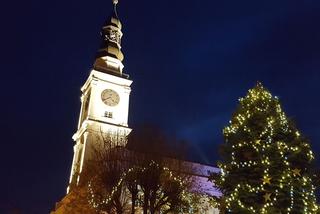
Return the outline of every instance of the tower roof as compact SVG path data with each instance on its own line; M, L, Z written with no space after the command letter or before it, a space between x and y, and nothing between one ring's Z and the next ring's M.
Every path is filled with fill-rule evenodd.
M120 30L122 29L122 25L118 17L115 16L115 13L114 13L110 16L109 16L105 22L104 26L113 26L119 28Z
M105 26L111 25L115 27L118 27L121 31L122 25L118 16L117 9L117 2L116 4L114 0L113 3L114 1L114 7L113 11L109 17L107 19L104 25Z
M122 75L122 70L123 66L121 62L124 60L124 56L121 50L121 43L122 33L121 28L122 30L122 25L119 19L117 12L117 6L118 0L113 0L114 8L111 14L107 19L104 24L102 28L101 33L102 40L101 45L97 53L96 58L94 65L94 68L100 71L106 71L111 72Z

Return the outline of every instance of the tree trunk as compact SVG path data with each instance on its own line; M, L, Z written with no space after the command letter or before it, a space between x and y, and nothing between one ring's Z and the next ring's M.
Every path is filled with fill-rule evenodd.
M144 198L143 210L143 214L148 214L148 208L149 196L149 192L145 191Z
M155 194L157 193L153 192L150 196L150 201L149 199L150 203L150 214L155 214L156 206L155 205L156 199L156 195Z
M117 214L123 214L123 208L121 202L118 200L116 200L116 210Z
M136 198L136 194L132 194L132 199L131 210L131 214L135 214L135 208Z

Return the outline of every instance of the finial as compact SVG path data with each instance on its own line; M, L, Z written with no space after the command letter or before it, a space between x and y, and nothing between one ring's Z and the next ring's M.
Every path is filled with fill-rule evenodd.
M114 12L116 16L116 18L118 18L117 9L118 0L112 0L114 5Z

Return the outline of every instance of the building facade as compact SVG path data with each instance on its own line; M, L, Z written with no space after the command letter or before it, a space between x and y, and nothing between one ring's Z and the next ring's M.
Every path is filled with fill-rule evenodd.
M73 135L74 145L74 152L68 188L67 189L67 196L61 202L57 203L56 209L53 213L65 213L64 200L67 201L71 191L70 187L78 184L83 170L87 161L94 155L92 148L97 148L98 144L104 140L100 137L105 135L125 138L130 134L131 130L128 125L129 101L132 81L127 74L123 73L124 66L122 62L124 58L124 56L121 50L122 26L117 14L116 9L117 0L113 0L115 8L112 15L108 18L101 31L102 42L97 54L93 67L85 83L81 89L81 109L76 133ZM184 161L183 163L190 168L194 169L192 177L203 189L200 189L204 194L214 196L221 196L220 192L214 188L212 183L208 179L210 173L214 172L218 173L220 169L210 166ZM211 206L209 202L205 202L200 206L204 206L202 214L215 214L219 213L218 209ZM119 140L124 145L116 145L125 147L126 140Z
M98 51L94 65L87 80L81 89L81 108L77 131L72 137L75 142L74 149L74 153L69 182L71 184L78 183L80 175L83 169L85 162L91 157L92 153L91 149L94 147L96 143L101 142L97 137L105 135L114 135L126 137L131 131L128 125L129 99L131 90L130 86L132 82L127 75L123 73L124 65L121 63L124 57L121 51L121 40L122 34L121 30L122 26L117 16L116 9L114 12L107 20L101 31L102 41L101 47Z

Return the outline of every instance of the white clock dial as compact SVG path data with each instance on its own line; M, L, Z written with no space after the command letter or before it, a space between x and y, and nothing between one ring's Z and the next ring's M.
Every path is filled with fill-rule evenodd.
M119 101L120 101L120 97L119 97L118 93L111 89L105 89L101 94L101 98L104 103L109 106L114 106L118 105Z

